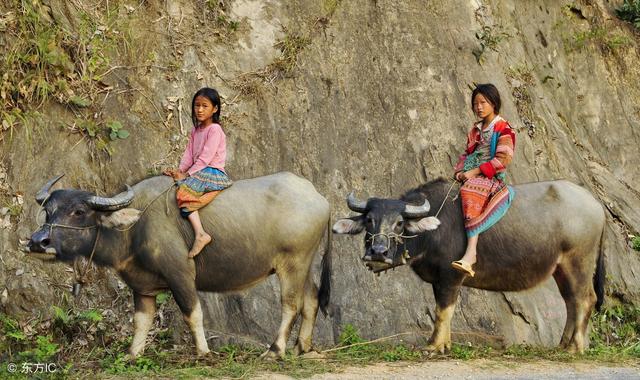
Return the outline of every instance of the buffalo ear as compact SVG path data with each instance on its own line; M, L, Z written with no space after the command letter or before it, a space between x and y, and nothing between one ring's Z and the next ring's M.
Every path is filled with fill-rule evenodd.
M339 234L357 234L363 231L364 227L364 216L360 215L353 217L349 218L345 218L337 220L333 226L333 232Z
M130 227L138 221L142 213L141 211L133 208L126 208L102 215L101 215L99 219L99 224L106 228L114 228L121 229Z
M412 233L421 233L426 231L433 230L437 229L440 224L441 224L440 220L435 217L431 216L415 220L407 220L405 229Z

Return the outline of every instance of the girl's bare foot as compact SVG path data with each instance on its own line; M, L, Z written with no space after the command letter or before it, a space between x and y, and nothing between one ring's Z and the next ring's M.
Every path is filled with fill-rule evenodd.
M212 240L211 236L205 233L199 235L197 235L195 239L194 243L190 251L188 256L189 258L193 258L199 254L204 247L212 241Z

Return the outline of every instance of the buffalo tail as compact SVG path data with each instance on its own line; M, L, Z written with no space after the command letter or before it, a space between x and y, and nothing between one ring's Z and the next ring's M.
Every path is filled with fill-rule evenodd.
M597 311L601 311L601 307L604 302L605 293L604 284L605 286L606 271L604 257L604 242L605 230L603 227L600 243L600 247L597 262L596 271L594 275L593 282L594 289L597 297L595 307Z
M329 218L327 226L327 241L322 261L322 267L320 287L318 293L319 307L326 318L328 311L328 307L330 299L331 283L332 257L331 259L332 243L331 218Z

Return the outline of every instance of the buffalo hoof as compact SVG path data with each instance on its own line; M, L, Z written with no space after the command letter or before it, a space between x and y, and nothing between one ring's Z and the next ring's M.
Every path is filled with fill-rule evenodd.
M582 354L584 353L584 349L579 349L575 343L570 343L566 349L567 352L571 354Z
M426 353L431 357L437 354L444 354L449 352L451 348L451 344L450 342L446 343L442 342L444 343L432 343L428 345L425 349Z
M326 359L327 357L327 355L317 351L311 351L309 352L305 353L299 357L303 359L315 360L322 359Z
M306 354L310 352L312 352L311 342L304 344L300 343L300 341L298 341L293 349L293 355L297 356L301 356Z
M204 350L197 350L197 356L199 357L203 357L209 355L211 351L208 349Z
M299 342L295 345L293 352L294 356L298 356L303 355L311 351L311 349L310 347L305 349Z
M280 353L273 350L273 348L270 348L260 355L260 359L270 361L282 359L284 358L284 350Z

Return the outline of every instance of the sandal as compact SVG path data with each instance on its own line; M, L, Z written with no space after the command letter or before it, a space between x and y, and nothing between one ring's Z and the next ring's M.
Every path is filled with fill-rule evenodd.
M455 269L470 276L470 277L474 277L475 273L476 272L472 269L472 265L462 260L460 260L452 262L451 266Z

